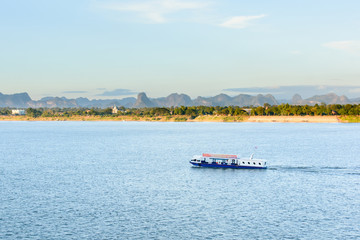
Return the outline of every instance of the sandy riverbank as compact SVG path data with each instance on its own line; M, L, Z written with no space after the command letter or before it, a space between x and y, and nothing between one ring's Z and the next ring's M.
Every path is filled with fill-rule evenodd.
M251 122L302 122L321 123L334 123L341 122L340 118L336 116L252 116L246 121Z
M189 117L185 116L165 116L149 117L127 116L108 116L104 117L98 116L83 116L61 117L43 117L33 118L25 116L0 116L0 121L140 121L163 122L279 122L306 123L304 122L313 123L327 123L350 122L360 122L360 116L212 116L206 115L208 116L200 116L193 119Z

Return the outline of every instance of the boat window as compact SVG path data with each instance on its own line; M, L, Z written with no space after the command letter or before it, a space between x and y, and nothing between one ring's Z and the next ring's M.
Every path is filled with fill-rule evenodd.
M247 163L250 164L250 162Z
M260 165L261 165L260 161L259 164Z
M245 162L241 162L244 164L245 164Z
M253 162L254 165L257 165L255 164L257 163Z

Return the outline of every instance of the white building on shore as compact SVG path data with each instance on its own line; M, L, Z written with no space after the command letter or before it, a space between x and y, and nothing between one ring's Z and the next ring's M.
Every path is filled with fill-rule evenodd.
M112 110L112 114L117 114L119 110L118 109L114 104L114 106Z
M25 110L21 109L13 109L12 111L12 115L25 115Z

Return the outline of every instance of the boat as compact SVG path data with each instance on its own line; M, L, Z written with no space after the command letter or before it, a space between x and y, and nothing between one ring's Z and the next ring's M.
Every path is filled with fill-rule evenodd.
M195 155L190 161L191 164L195 166L201 167L205 167L228 168L236 168L259 169L265 169L267 168L267 164L266 160L262 159L254 159L253 156L254 154L251 155L250 158L241 158L237 156L239 155L219 154L214 154L204 153L201 155Z

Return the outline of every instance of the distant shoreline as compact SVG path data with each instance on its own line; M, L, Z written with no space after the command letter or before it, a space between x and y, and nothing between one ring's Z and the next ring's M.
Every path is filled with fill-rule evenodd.
M149 117L127 116L82 116L60 117L40 117L34 118L26 116L0 116L0 121L132 121L155 122L269 122L292 123L335 123L360 122L360 116L213 116L206 115L202 116L199 116L193 119L187 116L161 116Z
M335 123L342 122L340 118L336 116L250 116L248 120L248 122L294 122L292 123L299 122L320 123Z

